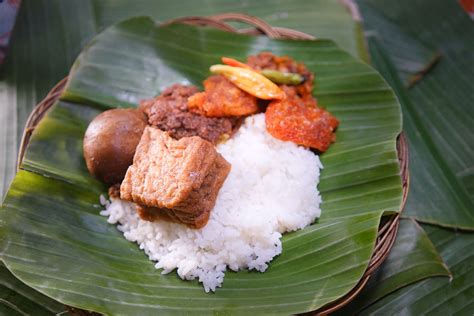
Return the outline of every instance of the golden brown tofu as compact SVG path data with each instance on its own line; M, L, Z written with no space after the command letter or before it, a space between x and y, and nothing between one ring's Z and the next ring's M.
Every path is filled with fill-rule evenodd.
M144 131L133 160L133 164L128 169L121 186L121 198L149 206L172 208L185 200L194 189L199 189L214 163L217 153L213 145L199 137L186 137L177 141L171 138L168 133L152 127L147 127Z
M199 190L193 190L186 201L179 205L179 209L156 208L139 205L137 207L138 214L143 219L148 221L163 220L174 222L183 223L189 227L198 229L203 227L207 224L211 211L215 204L218 192L222 186L231 168L230 164L218 153L214 166L204 181Z
M200 228L206 224L210 213L215 204L218 193L230 170L230 165L221 155L217 153L213 145L200 137L185 137L179 140L175 140L168 135L168 133L152 127L147 127L144 132L136 151L134 158L133 165L129 167L120 188L120 195L122 199L134 202L142 206L138 211L140 216L145 220L166 219L184 223L191 227Z

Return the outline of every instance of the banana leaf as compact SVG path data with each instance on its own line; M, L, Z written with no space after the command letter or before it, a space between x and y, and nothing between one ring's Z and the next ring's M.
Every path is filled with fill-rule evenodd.
M401 81L405 87L411 87L424 77L422 76L429 71L438 62L441 55L438 49L429 43L423 42L405 31L396 23L384 15L367 3L360 1L360 10L364 16L363 24L367 37L374 37L386 48L391 48L388 52L392 61L396 66L395 68Z
M468 230L474 230L474 146L474 130L471 125L474 120L474 108L471 101L474 97L472 85L474 78L474 30L473 23L457 2L437 0L433 1L420 0L414 1L382 1L360 0L360 7L365 19L364 24L369 33L377 35L369 38L370 53L374 60L374 65L384 76L395 90L401 102L404 116L404 129L408 136L410 151L411 188L404 214L423 222ZM384 39L398 38L402 32L421 43L428 43L440 51L442 56L436 66L429 72L412 89L406 89L399 79L400 69L404 66L393 52L397 52L401 48L393 48L398 43ZM418 49L404 46L411 56L419 55ZM378 22L382 19L398 25L397 29ZM393 62L393 67L385 67Z
M417 155L409 161L412 167L412 187L411 194L416 194L418 199L434 200L423 204L431 205L433 209L409 207L409 215L424 221L432 221L437 225L472 228L468 226L472 221L472 205L462 192L466 190L472 195L472 182L469 178L469 166L466 171L454 174L449 165L463 160L466 165L472 164L472 153L470 160L463 156L466 148L458 148L460 152L452 152L445 150L438 152L434 149L438 144L430 140L440 135L430 135L427 130L419 126L424 123L433 124L433 116L420 116L416 114L416 109L421 106L445 113L455 110L453 106L465 106L462 114L469 118L471 109L466 103L454 104L466 93L473 90L454 90L455 86L462 87L474 79L473 66L463 66L472 52L468 48L472 41L472 22L468 20L456 3L436 1L411 2L410 12L406 12L394 2L386 3L363 1L362 11L371 28L375 27L373 14L377 14L377 21L382 18L403 27L411 28L412 36L426 37L443 49L443 56L436 67L425 75L419 86L409 90L403 87L396 73L400 74L400 66L393 54L394 49L384 39L396 36L389 30L376 26L379 36L369 37L369 44L374 63L395 90L398 95L405 112L404 118L405 128L412 142L411 155ZM452 273L452 278L431 278L402 287L404 280L416 281L416 278L408 278L409 273L402 268L397 269L393 268L392 253L376 274L379 278L379 282L374 282L344 311L364 308L361 315L384 315L395 312L406 315L470 315L474 309L473 298L474 271L472 263L474 258L473 249L474 235L471 231L461 230L450 230L428 225L422 225ZM443 136L455 144L461 137L469 142L473 140L469 134L460 136L458 131L449 128ZM453 75L452 69L463 68L462 78ZM453 100L440 107L440 93L445 101L448 96ZM444 89L433 89L434 83L443 85ZM423 174L423 168L429 172L419 180L415 178ZM424 103L416 103L422 93ZM419 19L428 13L430 18ZM443 200L447 204L439 205L438 201ZM439 29L439 21L442 21L443 28ZM386 289L395 290L388 295ZM417 89L421 90L415 94L411 93ZM428 87L433 91L428 95ZM392 250L398 249L397 243Z
M448 280L452 276L436 249L425 232L416 221L407 219L402 219L400 225L395 243L389 255L380 268L372 275L364 289L354 300L342 309L337 312L337 315L345 315L357 313L391 293L410 284L429 278L443 276ZM395 311L391 309L383 309L384 312L389 313Z
M386 315L387 311L396 311L401 314L410 315L471 315L474 309L474 302L472 299L474 296L474 271L472 268L472 263L474 259L474 233L458 232L447 229L429 225L422 225L429 237L436 247L452 273L452 279L442 278L430 278L405 287L385 297L364 310L360 315Z
M327 0L297 1L293 0L267 0L247 2L243 1L213 0L204 2L180 0L171 2L164 0L144 0L136 1L132 6L128 0L102 0L94 2L94 11L99 22L100 26L107 26L133 16L146 16L150 15L160 22L182 16L205 16L211 14L230 12L239 12L261 18L273 26L292 28L312 35L318 38L330 38L354 56L365 60L367 53L362 37L359 23L352 18L342 2Z
M18 149L28 115L36 104L40 102L57 82L66 76L72 63L81 49L92 37L96 33L91 4L89 1L67 1L28 0L22 1L4 65L0 65L0 195L2 200L16 172L16 164Z
M0 315L56 315L65 311L66 310L65 306L56 302L50 298L39 293L21 282L0 262Z
M400 107L393 93L381 76L368 66L360 62L328 40L306 41L277 40L233 34L211 29L177 25L158 27L150 18L133 18L107 29L89 44L74 64L66 91L35 132L20 172L16 177L0 211L2 260L22 281L64 304L105 313L152 314L160 313L169 314L196 312L210 314L261 313L284 314L314 310L342 296L357 284L368 264L375 242L380 218L383 214L398 212L401 201L401 185L394 141L401 128ZM240 59L262 50L270 50L278 54L287 54L306 63L317 77L314 93L318 100L341 120L337 142L321 157L324 167L319 188L324 201L322 218L309 228L283 236L283 253L272 262L266 273L244 271L227 273L223 287L213 294L206 294L196 281L183 281L174 274L162 275L135 245L125 240L117 230L99 215L98 195L105 192L103 185L91 179L86 170L81 151L82 135L93 116L106 108L136 106L139 100L153 96L172 83L181 82L199 85L208 74L209 65L218 62L220 56L227 55Z
M402 287L407 274L404 270L394 266L391 261L393 252L375 276L379 278L370 281L370 286L344 311L364 308L361 315L383 315L392 312L408 315L470 315L474 309L473 298L474 272L472 262L474 258L473 250L474 234L470 231L444 229L429 225L422 225L452 273L452 278L431 278ZM427 137L426 130L416 126L414 122L423 123L427 118L411 114L418 105L414 102L418 99L402 86L393 63L398 69L398 64L392 53L393 49L385 40L389 33L383 28L376 31L384 36L369 37L369 44L374 63L396 91L405 110L405 130L411 138L412 144L410 153L416 157L410 161L411 166L415 163L418 167L410 169L419 176L420 167L429 169L431 177L424 177L412 184L412 192L421 197L420 192L429 192L437 185L441 199L448 198L454 207L439 210L438 200L431 204L434 210L409 208L411 215L426 222L428 214L437 225L444 225L448 223L456 227L466 227L472 215L472 209L467 198L456 198L463 189L469 192L472 187L463 177L467 173L459 173L454 175L440 155L433 149L434 145L430 142L422 146L423 138ZM426 75L420 85L425 81L431 83L450 82L443 91L443 94L452 96L453 102L461 98L460 92L452 90L451 83L463 86L474 78L471 67L466 67L462 74L467 83L452 75L450 67L464 63L464 59L459 57L470 55L466 49L472 42L468 40L470 31L465 32L461 25L467 29L472 22L468 21L457 4L449 2L430 2L424 1L411 8L418 17L423 16L424 8L429 8L430 15L437 15L444 25L442 33L438 31L438 25L427 23L420 27L417 32L437 39L437 43L443 48L443 56L436 68ZM378 7L379 2L361 6L370 23L374 18L371 14L377 14L387 20L394 21L402 27L408 26L405 20L409 15L413 24L416 18L410 14L404 14L389 6L386 12L384 6ZM427 97L431 104L439 106L439 90ZM450 138L455 142L455 131L448 130ZM404 260L409 260L413 252L406 252ZM472 141L469 135L462 135L466 141ZM429 193L429 199L435 197L439 193ZM470 108L466 108L465 115L469 115ZM389 294L385 289L396 290ZM403 236L403 229L398 237ZM369 23L372 28L377 26ZM456 58L456 63L451 59ZM464 180L460 181L455 176Z

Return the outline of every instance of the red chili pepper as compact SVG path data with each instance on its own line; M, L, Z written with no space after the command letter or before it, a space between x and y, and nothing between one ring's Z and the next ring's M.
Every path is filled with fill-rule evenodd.
M239 61L235 59L227 57L223 57L221 58L223 63L230 66L243 68L252 69L251 67L246 64Z

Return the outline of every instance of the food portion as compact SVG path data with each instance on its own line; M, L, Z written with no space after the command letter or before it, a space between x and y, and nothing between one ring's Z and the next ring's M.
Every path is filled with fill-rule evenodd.
M217 154L212 144L198 137L186 137L177 141L171 138L168 133L152 127L146 127L137 148L133 163L128 169L120 188L121 198L150 206L171 208L176 207L185 200L193 189L198 189L214 164Z
M235 117L207 117L203 115L189 111L188 104L188 98L198 93L198 89L193 86L185 86L176 84L164 90L162 94L151 100L146 100L141 103L139 108L147 115L149 124L165 131L168 131L173 138L178 139L191 136L198 136L215 144L230 137L235 129L238 125L239 119Z
M312 94L314 76L306 67L287 56L276 56L268 52L249 57L247 64L226 56L222 58L223 65L211 65L210 70L213 75L203 81L204 91L200 92L196 87L174 84L152 99L142 101L137 110L112 110L102 113L91 123L84 140L84 155L90 172L109 185L109 202L105 203L106 209L101 214L108 217L109 223L119 223L118 227L127 239L137 242L165 274L175 269L182 279L199 279L206 291L213 291L222 284L225 270L253 269L264 272L274 257L281 253L281 234L303 228L319 217L321 199L317 190L321 162L313 150L323 154L335 140L335 133L340 121L319 105Z
M198 229L203 227L207 224L212 208L214 207L218 192L222 186L231 168L229 163L218 153L215 162L213 166L204 180L200 188L192 191L186 199L184 203L173 209L165 208L157 208L147 207L140 205L137 206L137 211L140 217L145 220L150 221L162 220L185 224L189 227Z
M315 106L308 106L301 98L294 96L282 100L272 101L265 112L267 131L275 137L282 140L290 141L303 146L313 148L323 152L327 150L331 143L335 141L335 136L334 132L338 125L338 120L328 112Z
M249 56L247 64L228 57L223 57L222 61L227 65L214 65L210 67L211 72L222 74L239 87L260 99L271 100L265 112L267 130L275 137L282 140L288 141L323 152L327 150L331 143L335 141L335 130L339 124L338 120L323 108L318 107L316 99L312 95L314 76L303 63L299 63L287 56L276 56L269 52L263 52L254 56Z
M120 195L121 199L137 203L142 206L141 213L145 219L150 220L154 219L152 215L156 213L156 219L160 218L160 214L165 214L169 211L179 211L176 217L165 216L165 218L185 223L198 228L203 226L207 221L210 211L214 206L217 194L230 169L230 165L216 151L213 145L200 137L186 137L176 140L171 138L168 133L152 127L146 127L136 151L132 164L128 169L120 188ZM198 217L200 219L199 223L195 222ZM164 208L169 210L160 211Z
M191 111L209 117L244 116L253 114L258 112L257 98L240 89L229 80L223 76L218 75L214 75L205 80L203 84L204 84L205 91L194 94L188 100L188 106Z
M95 177L105 183L110 185L121 182L128 168L132 163L135 150L139 142L144 129L147 125L146 117L142 112L135 109L112 109L104 112L97 116L89 125L84 136L83 149L85 161L89 172Z
M251 269L262 272L267 269L270 261L282 251L281 237L284 232L300 229L312 223L320 214L321 199L317 187L321 165L318 156L309 150L290 142L281 141L273 137L266 131L264 114L258 114L246 118L241 128L230 140L217 146L217 151L231 164L232 168L219 193L207 225L200 229L192 229L186 226L166 221L159 220L151 223L140 218L135 209L134 204L116 198L100 213L107 217L110 224L117 224L118 229L123 232L125 238L140 245L150 259L156 262L155 268L162 269L162 273L169 273L176 270L180 278L187 280L197 279L203 284L205 291L215 291L224 281L226 270L234 270Z
M257 55L249 57L247 62L250 67L265 74L276 81L283 82L280 86L285 94L285 98L281 100L274 100L269 104L265 113L267 130L275 137L282 140L288 141L323 152L327 150L332 142L336 140L335 131L340 122L326 110L317 106L317 100L312 96L312 92L314 81L314 75L308 70L304 64L295 61L287 56L276 56L268 52L263 52ZM303 82L298 83L298 76L305 79Z
M232 58L222 57L223 65L214 65L210 67L211 72L218 74L207 78L204 82L205 91L201 92L195 87L176 84L164 90L162 94L150 100L142 101L138 110L110 110L97 117L91 125L84 140L84 154L88 169L94 176L108 184L120 183L132 159L134 151L146 123L168 133L172 138L179 139L196 135L215 144L228 140L237 129L242 119L246 116L265 111L267 130L276 138L288 141L323 152L335 141L335 131L339 123L337 119L324 109L319 107L311 93L315 77L306 67L287 56L276 56L269 52L263 52L254 56L249 56L246 64ZM110 156L116 157L110 162Z

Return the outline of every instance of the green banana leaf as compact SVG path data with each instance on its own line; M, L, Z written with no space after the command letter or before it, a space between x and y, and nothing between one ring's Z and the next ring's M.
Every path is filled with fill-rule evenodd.
M474 24L456 1L437 0L433 1L422 0L410 1L360 0L359 4L365 20L365 26L368 31L376 36L370 37L369 44L375 67L381 72L395 90L402 105L404 117L404 129L409 139L410 157L411 187L404 216L414 217L418 220L443 226L474 230L474 129L472 128L474 119L474 108L471 101L474 97L472 84L474 77ZM421 43L428 43L441 52L442 56L438 63L420 82L410 89L404 87L397 75L404 66L393 52L399 51L396 41L384 40L402 36L399 34L407 34ZM419 55L418 48L404 47L410 56ZM400 28L386 27L380 20L390 21ZM393 67L385 67L389 63L393 63Z
M228 12L238 12L262 18L270 25L290 28L305 32L319 38L330 38L354 56L359 57L365 60L367 53L359 27L359 23L351 17L348 9L340 2L329 0L316 0L308 1L282 0L242 1L214 0L202 2L198 1L179 0L171 2L164 0L139 0L132 5L126 0L101 0L94 2L94 11L101 26L108 26L133 16L147 16L151 14L157 21L161 22L181 16L204 16L212 14Z
M87 1L71 1L27 0L22 1L13 33L5 64L0 66L0 195L2 200L16 172L16 164L18 149L27 118L33 107L41 101L58 81L66 76L72 63L82 48L92 37L96 32L91 3Z
M436 249L423 229L414 220L402 219L400 225L395 243L389 255L380 268L372 275L364 289L355 299L336 314L340 315L345 315L358 313L358 312L389 294L405 286L416 282L422 280L437 276L451 277L450 273ZM389 313L396 310L384 309L384 312Z
M379 280L376 284L372 280L370 286L345 310L365 308L361 315L383 315L394 312L406 315L470 315L474 309L473 298L474 271L472 263L474 257L473 250L474 234L470 231L441 229L435 226L423 225L429 237L440 252L444 261L452 273L452 278L448 280L444 278L431 278L402 287L388 295L386 289L394 290L406 280L409 273L401 269L393 268L392 253L377 273ZM420 104L415 102L420 94L413 95L411 90L405 89L399 80L400 66L393 55L394 47L384 40L388 37L394 37L393 29L388 30L380 27L381 23L377 22L377 30L379 36L369 38L369 44L374 63L395 90L405 110L404 127L416 147L410 154L416 153L416 157L410 161L411 166L417 161L417 167L412 169L412 193L422 197L421 192L429 192L438 185L437 193L426 193L431 199L441 193L440 199L446 199L450 202L440 208L434 203L433 213L429 213L429 209L419 209L409 208L410 215L425 221L430 214L437 224L466 227L472 215L472 208L466 198L457 198L459 186L472 194L472 182L469 178L469 172L457 173L457 180L446 164L453 159L452 152L442 151L442 156L437 155L433 157L433 144L430 140L425 146L423 138L430 138L425 129L421 129L417 124L425 123L427 118L411 114ZM401 8L387 7L374 2L361 6L370 27L374 27L372 14L377 14L377 21L381 18L401 26L416 25L417 33L436 37L436 42L443 50L443 56L436 67L424 77L420 87L427 83L442 83L446 88L427 95L425 90L424 106L431 104L438 106L440 92L446 97L449 93L455 103L466 92L452 89L457 85L462 88L465 83L474 80L472 65L464 67L463 63L469 60L469 46L472 42L471 21L465 18L465 14L455 2L424 1L410 7L411 13L401 12ZM413 184L414 177L420 175L420 168L425 168L430 171L431 178L424 177ZM463 66L463 79L452 75L452 70ZM455 143L457 139L456 131L448 130L446 137ZM465 106L463 114L469 117L471 108ZM433 14L437 16L443 27L441 32ZM431 16L425 21L420 21L420 17L425 16L427 11ZM439 111L453 110L450 103ZM472 136L462 135L465 140L472 141ZM459 161L465 148L460 148ZM410 16L410 25L404 20ZM397 243L392 250L398 249ZM407 256L413 255L411 251Z
M361 1L359 8L364 16L363 24L367 37L375 37L386 48L390 48L388 53L391 59L396 66L397 73L404 86L408 87L412 86L423 78L423 74L427 72L439 61L440 53L438 49L429 43L423 42L403 30L400 26L385 15L382 14L368 3Z
M308 41L273 40L227 33L211 29L177 25L159 27L149 18L134 18L111 27L94 39L85 49L72 68L70 81L61 100L41 123L33 137L24 162L11 187L0 212L2 261L25 283L65 304L105 313L146 314L162 313L166 314L200 312L208 314L221 313L260 313L285 314L314 310L342 296L357 284L367 266L375 243L379 221L382 214L397 212L401 202L401 186L394 139L401 129L400 107L393 93L381 77L371 68L355 59L328 40ZM209 65L218 62L220 56L227 55L241 59L262 50L270 50L278 54L287 54L306 63L317 76L315 97L341 120L337 141L321 158L325 168L321 176L320 191L324 200L322 217L317 223L301 231L285 235L283 239L283 253L273 261L266 273L246 272L228 273L222 288L213 294L206 294L198 283L180 280L175 274L162 275L135 245L125 240L117 230L99 215L98 195L106 189L87 174L81 151L82 135L93 116L105 108L121 106L136 106L140 99L152 96L171 83L187 82L199 85L208 74Z
M0 315L56 315L65 311L66 311L65 306L56 302L50 298L39 293L21 282L0 262Z
M474 302L472 298L474 297L474 271L471 266L474 260L474 233L458 232L434 226L426 225L422 225L431 240L440 252L443 259L449 267L453 277L452 280L445 278L430 278L405 287L383 298L363 311L360 315L386 315L386 311L396 311L401 314L410 315L471 315L474 310Z

